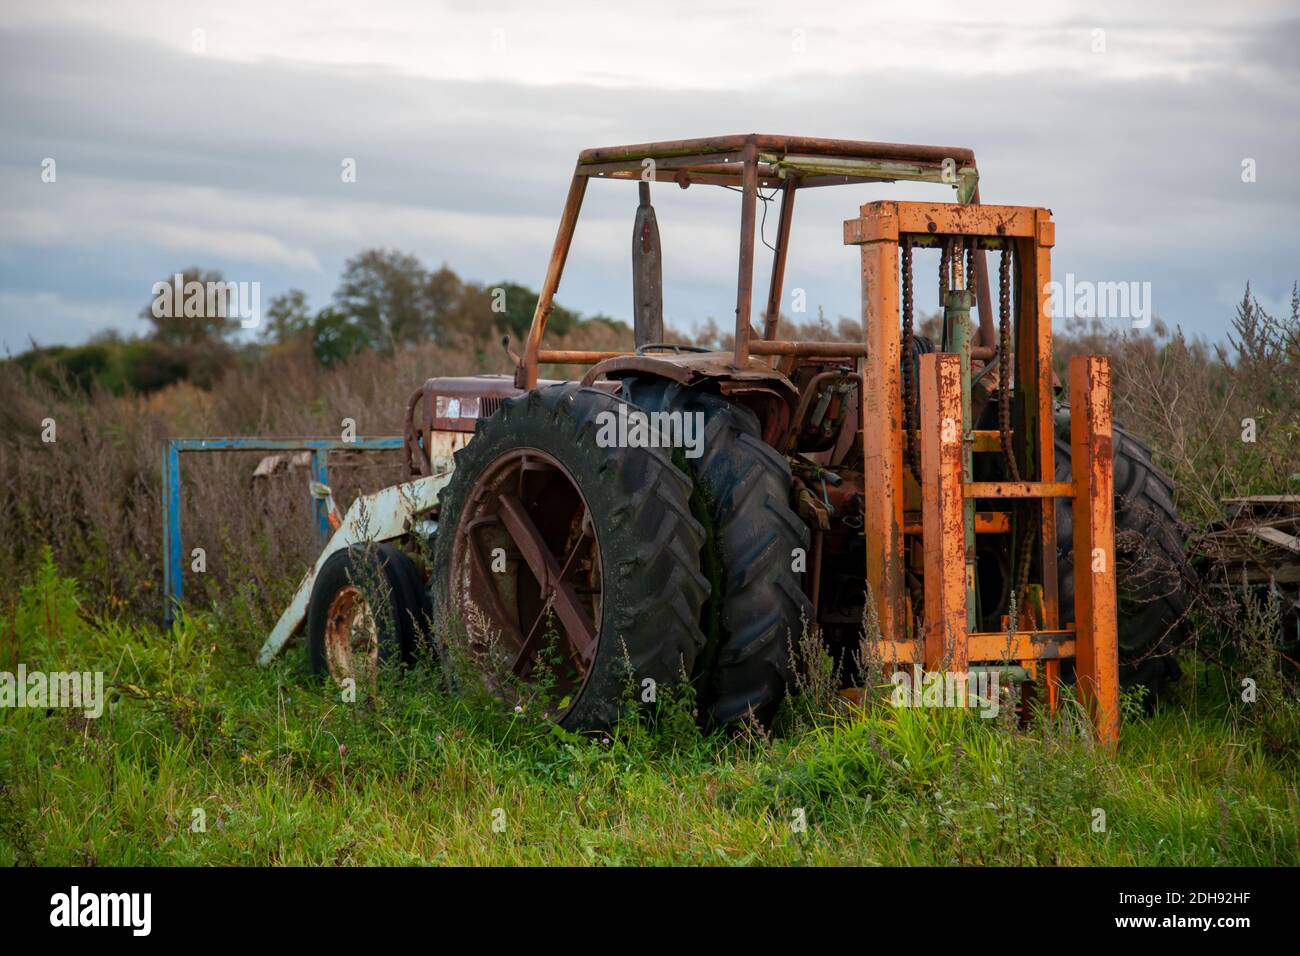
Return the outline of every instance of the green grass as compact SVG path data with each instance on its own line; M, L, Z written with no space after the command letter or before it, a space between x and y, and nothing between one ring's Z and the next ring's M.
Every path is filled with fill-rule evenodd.
M90 620L78 609L76 587L47 564L4 609L0 669L103 670L117 697L96 721L66 711L0 710L0 865L25 864L982 864L1297 865L1300 853L1294 702L1271 700L1268 723L1200 687L1195 702L1147 717L1128 713L1118 754L1099 751L1065 719L1036 725L1028 732L953 711L894 710L818 715L818 706L779 738L701 736L684 717L682 701L659 723L625 722L607 738L581 738L483 699L451 696L431 670L385 675L378 692L356 704L342 704L337 690L308 679L297 648L271 669L252 664L261 635L232 629L219 615L194 616L177 635L126 621ZM205 830L192 830L195 809L205 813Z

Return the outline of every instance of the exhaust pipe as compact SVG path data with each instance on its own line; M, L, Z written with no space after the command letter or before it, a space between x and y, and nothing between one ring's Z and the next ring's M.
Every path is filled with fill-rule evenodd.
M664 341L662 289L662 269L660 240L655 213L650 201L650 183L642 180L639 184L639 204L636 213L632 248L634 340L637 348L650 344L658 344Z

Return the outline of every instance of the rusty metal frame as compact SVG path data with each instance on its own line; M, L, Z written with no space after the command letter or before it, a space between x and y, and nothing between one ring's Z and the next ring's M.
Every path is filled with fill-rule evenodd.
M885 659L952 667L983 661L1016 661L1038 676L1046 675L1052 702L1058 660L1079 653L1082 692L1094 714L1099 738L1112 741L1117 730L1116 632L1113 570L1076 582L1076 629L1061 629L1056 570L1055 498L1072 498L1076 525L1113 551L1113 509L1109 471L1109 378L1099 366L1088 365L1080 392L1090 404L1076 442L1073 481L1055 481L1051 324L1046 309L1054 226L1047 208L981 205L974 153L968 149L749 134L585 150L579 155L529 334L516 374L517 388L535 387L540 363L593 364L585 380L638 365L634 352L543 351L541 343L571 245L588 178L603 178L731 186L742 192L734 348L729 369L714 356L701 357L721 374L742 375L765 368L756 356L840 356L862 360L861 414L866 580L880 626ZM927 356L923 361L922 513L919 527L905 518L898 253L903 236L916 246L934 246L953 236L972 242L979 326L964 356L989 360L997 344L985 256L987 249L1010 250L1016 277L1013 335L1015 359L1012 422L1019 481L975 483L969 471L970 454L990 442L964 422L963 365L957 365L955 393L953 356ZM957 187L959 203L870 202L844 224L844 243L860 246L864 337L861 344L789 342L776 340L795 195L799 189L841 184L901 180L948 183ZM1032 626L996 634L976 633L973 602L973 535L1009 532L1019 520L1033 521L1036 543L1029 571L1042 590ZM759 188L780 188L783 200L760 339L752 334L755 211ZM925 541L925 576L939 596L926 602L923 640L912 640L905 580L905 535L919 533ZM1012 502L1015 512L975 512L975 499ZM960 437L954 448L942 440L945 420L956 420Z
M1072 503L1075 534L1074 581L1075 585L1076 679L1081 697L1091 714L1100 739L1111 744L1118 740L1119 722L1117 616L1113 495L1113 442L1109 359L1101 356L1074 356L1069 363L1072 471L1078 491Z
M182 508L181 455L195 453L273 451L310 451L310 479L328 486L327 456L329 451L382 451L401 450L405 445L402 437L355 438L351 440L324 438L261 438L216 436L204 438L167 438L162 441L162 475L161 490L163 510L163 556L164 624L170 628L181 612L184 592L184 552L182 538ZM334 533L329 522L325 501L310 496L314 518L322 543Z
M960 356L948 352L923 355L920 359L922 491L925 599L924 604L924 660L926 669L965 671L968 665L967 633L974 631L973 609L967 600L974 583L973 566L967 554L963 490L962 382Z
M844 227L845 242L861 248L866 353L862 407L867 585L881 626L880 657L890 663L924 662L925 668L963 670L972 663L1014 661L1048 682L1048 702L1055 702L1054 683L1060 658L1075 655L1081 696L1091 712L1098 739L1112 744L1118 736L1118 679L1109 365L1104 358L1085 356L1071 359L1073 481L1055 481L1051 331L1047 294L1055 229L1048 210L1028 207L887 202L868 203ZM964 358L957 354L929 354L920 358L922 540L924 603L921 641L910 639L904 556L904 525L899 252L902 243L932 244L946 237L960 237L980 247L1012 249L1017 268L1014 440L1022 481L973 481L969 468L970 451L991 449L990 435L973 431L964 420ZM1038 546L1030 569L1042 588L1041 609L1033 626L1010 633L976 633L973 549L976 499L1014 503L1018 514L1036 522ZM1075 529L1075 626L1061 630L1057 583L1055 498L1072 498Z
M572 242L589 178L674 182L684 188L694 184L731 186L742 193L735 329L732 368L748 369L750 355L825 355L826 343L779 342L775 340L796 189L832 185L913 181L947 184L956 188L962 203L979 203L978 174L973 151L964 148L757 134L732 135L588 149L579 154L525 346L515 377L519 388L535 388L540 364L591 364L626 353L542 350L541 345ZM754 214L759 188L779 188L783 195L761 341L753 339L751 323L754 255ZM994 343L986 267L982 251L977 257L977 290L981 323L978 343L988 348Z

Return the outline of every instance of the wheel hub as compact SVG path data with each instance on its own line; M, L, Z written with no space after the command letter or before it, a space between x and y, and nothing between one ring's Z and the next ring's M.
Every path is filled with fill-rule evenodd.
M379 636L374 615L359 588L349 585L339 590L329 605L325 627L325 647L327 668L332 678L339 683L348 678L358 679L373 679L378 667L379 653Z
M599 540L587 503L572 476L557 459L540 450L529 448L509 451L486 468L472 487L454 535L451 570L471 654L484 670L489 683L500 691L526 683L539 686L553 698L557 717L568 710L589 673L598 643L603 588Z

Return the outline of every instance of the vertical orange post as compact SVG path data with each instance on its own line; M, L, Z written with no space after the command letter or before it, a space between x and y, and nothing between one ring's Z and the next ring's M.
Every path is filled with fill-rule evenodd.
M968 564L966 558L963 481L963 430L961 358L957 354L937 353L920 357L920 426L922 469L921 485L924 552L924 661L926 669L966 671L968 662Z
M1108 358L1097 356L1077 356L1070 359L1071 443L1073 478L1076 487L1073 501L1076 646L1076 668L1078 689L1093 718L1096 737L1105 744L1116 744L1119 732L1119 695L1113 487L1113 442L1111 412L1111 378Z
M903 523L903 421L901 391L901 323L899 307L899 260L897 204L885 201L862 205L859 219L846 222L846 243L861 245L861 297L867 354L864 360L861 421L864 451L864 533L866 541L866 578L875 602L883 640L904 640L907 632Z

